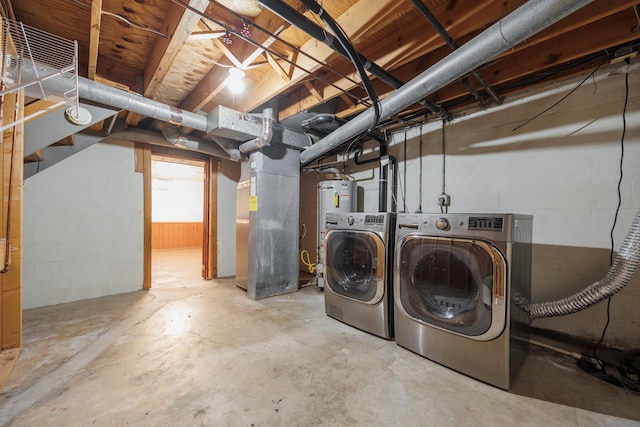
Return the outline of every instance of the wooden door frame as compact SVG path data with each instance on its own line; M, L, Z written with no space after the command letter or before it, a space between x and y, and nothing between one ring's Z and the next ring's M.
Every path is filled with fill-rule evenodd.
M151 183L152 178L151 165L151 154L158 154L179 159L187 159L203 161L205 170L204 194L203 237L203 266L202 277L208 280L217 277L217 205L218 183L217 175L218 167L218 160L209 156L200 153L160 146L153 146L148 144L136 143L136 172L143 172L144 226L143 247L144 245L143 290L151 289L152 279L152 221L151 214L152 210Z
M1 391L10 374L20 352L22 344L22 275L23 271L22 262L23 226L22 222L23 202L23 160L24 124L21 123L4 131L0 136L2 151L0 158L0 168L3 184L0 190L1 199L0 222L0 236L2 240L0 244L4 245L9 232L9 252L6 266L4 255L0 261L0 268L3 272L0 276L0 389ZM19 94L12 93L3 95L3 110L0 123L15 122L24 116L24 95L21 90ZM7 251L3 250L1 254L5 255Z

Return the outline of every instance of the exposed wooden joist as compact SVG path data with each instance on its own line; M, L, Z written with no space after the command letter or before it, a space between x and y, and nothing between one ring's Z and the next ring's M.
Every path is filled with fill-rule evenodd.
M322 93L317 89L312 81L303 81L302 83L309 91L311 95L317 102L322 103L324 100Z
M207 75L202 78L198 84L180 105L181 108L190 111L196 111L201 109L215 97L222 90L221 86L228 76L227 70L223 67L214 67ZM255 20L256 24L270 32L274 33L278 31L282 32L289 27L288 23L270 13L261 13ZM256 48L252 45L248 43L239 43L227 49L243 64L255 54ZM256 30L250 39L263 46L266 43L271 43L271 37L268 35Z
M99 45L101 20L102 4L102 0L91 0L91 21L90 26L89 49L88 72L88 78L93 80L95 78L97 67Z
M595 2L508 51L502 54L503 59L522 50L528 50L548 40L556 40L560 37L571 45L566 45L564 51L593 52L592 46L605 46L617 39L633 40L615 30L600 42L590 46L584 42L585 38L575 38L570 32L583 25L596 21L601 27L603 18L617 11L626 11L633 15L631 8L633 1L625 0L613 0L616 2L604 4ZM393 69L394 76L403 81L408 81L450 53L450 48L440 42L436 42L430 46L423 46L421 55L418 49L400 61L394 61L391 56L375 62L384 67L392 67L385 62L390 60L393 64L404 63L401 67ZM457 18L447 29L452 34L457 34L461 45L477 34L478 30L500 17L504 12L494 6L475 13L455 13ZM311 108L317 104L316 99L309 94L303 98L298 92L281 101L280 120L299 112ZM528 57L539 57L537 49L534 55L529 50L527 56L519 59L516 65L525 74L533 69ZM339 115L353 114L366 108L361 104L339 111ZM340 94L334 87L327 87L324 92L325 99L330 99ZM383 97L390 89L374 80L375 87L380 90L379 96ZM437 15L447 23L451 17L446 14L452 11L445 11ZM344 79L335 83L341 87L354 87ZM380 47L380 53L388 52L391 47ZM461 30L474 30L461 37ZM501 73L504 76L513 74L506 69ZM440 103L452 98L448 98L435 100ZM484 16L484 22L477 20L480 15ZM468 10L473 11L473 5L469 4ZM468 93L464 89L459 97ZM459 6L466 7L462 2L457 2ZM514 7L518 5L512 1L510 6ZM581 40L580 45L576 45L576 40ZM409 63L405 59L412 59Z
M232 65L238 68L242 68L242 64L230 50L231 49L228 49L226 44L222 42L218 39L216 39L213 41L217 48L222 51L225 57L230 61Z
M290 82L291 78L292 66L287 67L290 69L285 70L281 64L273 55L268 52L264 52L268 62L271 66L276 72L279 77L285 82Z
M143 95L153 100L164 78L169 72L178 55L195 29L200 19L199 15L172 2L169 6L160 30L163 34L168 34L169 38L157 37L143 71ZM207 0L189 0L189 6L204 13L209 4ZM138 114L128 113L126 123L130 125L136 125L142 117Z
M153 98L164 77L169 71L180 51L188 40L195 28L200 16L172 2L169 7L160 31L170 36L166 39L161 37L157 38L154 44L149 58L143 71L143 75L144 97ZM188 3L190 7L195 9L201 12L205 11L209 4L208 0L190 0Z
M402 63L406 63L421 57L426 52L445 46L445 42L432 27L425 27L426 21L417 20L407 23L406 28L407 34L421 34L419 40L409 43L401 37L387 39L386 44L378 43L361 53L383 68L390 69ZM487 26L491 22L498 19L504 15L504 9L500 7L483 7L474 0L460 0L452 6L443 5L434 12L445 22L452 22L449 26L449 30L452 34L476 31ZM316 98L310 94L301 98L298 92L281 102L280 120L315 106L319 103ZM339 96L344 90L350 90L354 88L355 84L344 78L334 81L335 86L326 86L322 96L326 100ZM460 18L453 20L454 14L461 14ZM401 78L393 71L392 74L397 78ZM386 93L389 87L383 88ZM376 15L371 19L377 19Z
M256 87L249 88L253 96L237 100L236 108L242 111L250 111L271 98L303 80L308 74L297 67L291 76L291 80L283 85L281 79L276 78L276 73L273 69L270 75L261 78L260 82L256 82ZM346 30L348 36L361 30L361 28L366 27L371 20L375 20L379 13L383 13L386 8L393 6L395 0L386 0L382 1L360 1L335 20ZM314 39L304 44L300 49L322 63L335 54L330 48ZM305 55L300 55L297 59L297 64L302 68L313 72L318 70L323 66Z

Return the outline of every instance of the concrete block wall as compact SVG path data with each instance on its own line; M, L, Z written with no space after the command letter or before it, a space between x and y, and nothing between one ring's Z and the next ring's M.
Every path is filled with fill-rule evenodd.
M617 67L603 69L557 106L519 129L514 129L564 96L585 77L581 76L528 93L506 99L504 105L458 118L445 126L446 166L446 192L451 195L450 212L498 212L532 214L534 218L533 232L534 252L532 298L535 302L554 300L571 295L604 276L609 266L610 233L616 208L625 85L625 75L612 73ZM433 122L393 134L390 151L399 161L398 209L413 212L418 209L422 193L422 212L439 212L435 199L442 190L442 122ZM629 74L629 99L627 107L623 182L621 186L622 203L614 233L615 250L619 248L636 212L640 207L640 72ZM611 300L611 322L605 338L606 343L627 347L640 347L640 272L631 284ZM582 312L562 317L533 321L533 327L548 329L591 340L598 340L606 321L606 302ZM364 210L375 211L377 207L377 170L372 180L371 171L350 170L364 189ZM422 133L422 159L419 154ZM420 185L420 165L422 165L422 181Z
M142 289L143 271L143 187L142 174L134 172L134 152L132 143L108 144L99 143L24 181L24 186L23 305L24 309L138 290Z

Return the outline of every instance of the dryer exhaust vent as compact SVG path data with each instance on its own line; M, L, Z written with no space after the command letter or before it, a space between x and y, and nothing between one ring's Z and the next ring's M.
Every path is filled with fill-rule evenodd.
M640 209L639 209L616 257L611 267L604 278L594 283L575 295L557 301L541 303L530 303L520 296L514 294L514 302L533 319L566 315L578 312L590 307L612 296L623 289L633 277L640 264Z

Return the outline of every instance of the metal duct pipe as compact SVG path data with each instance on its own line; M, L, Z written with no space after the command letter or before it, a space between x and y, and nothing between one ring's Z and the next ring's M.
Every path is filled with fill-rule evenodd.
M574 313L588 308L612 296L624 288L634 275L640 264L640 209L639 209L618 253L611 267L603 279L594 283L575 295L554 302L538 303L529 303L518 296L514 297L514 302L532 318L555 317Z
M414 5L423 15L445 41L454 51L458 49L459 46L444 27L440 23L427 7L423 4L422 0L412 0ZM495 92L488 82L482 76L476 68L470 72L484 88L498 106L502 101ZM471 90L465 85L466 88L470 91L474 98L478 99L477 91ZM468 79L466 83L468 84Z
M262 135L252 140L246 142L240 145L239 149L241 153L245 154L258 149L265 146L269 146L273 135L274 113L272 108L267 108L263 110L263 116L262 120L263 124L263 130Z
M232 158L224 151L219 147L215 143L191 137L182 136L178 142L176 138L171 138L172 142L161 134L157 132L140 129L126 129L119 132L109 135L108 138L149 144L170 147L178 147L189 151L193 151L224 159L239 160Z
M531 0L493 25L470 41L425 71L380 102L382 120L405 109L420 99L457 80L487 61L593 1L589 0ZM303 165L359 135L368 128L373 116L373 111L368 109L312 146L301 152L300 160Z
M349 56L344 48L328 33L321 27L317 25L312 21L297 12L294 8L279 0L259 0L259 3L289 23L303 31L308 35L323 43L342 56L350 60ZM358 54L364 69L392 87L396 89L402 86L404 83L376 64L370 61L362 55ZM449 116L447 112L439 106L425 99L418 102L442 118L448 118Z
M85 78L80 77L78 81L78 89L80 97L92 101L113 107L123 109L162 121L206 132L207 130L207 117L164 104L138 95L131 94L125 91L104 85Z
M239 161L239 158L235 158L229 153L217 144L214 142L209 142L187 135L181 134L178 128L174 125L168 123L164 123L161 130L163 135L168 142L179 148L187 149L193 151L209 154L216 157L225 158L237 161Z

